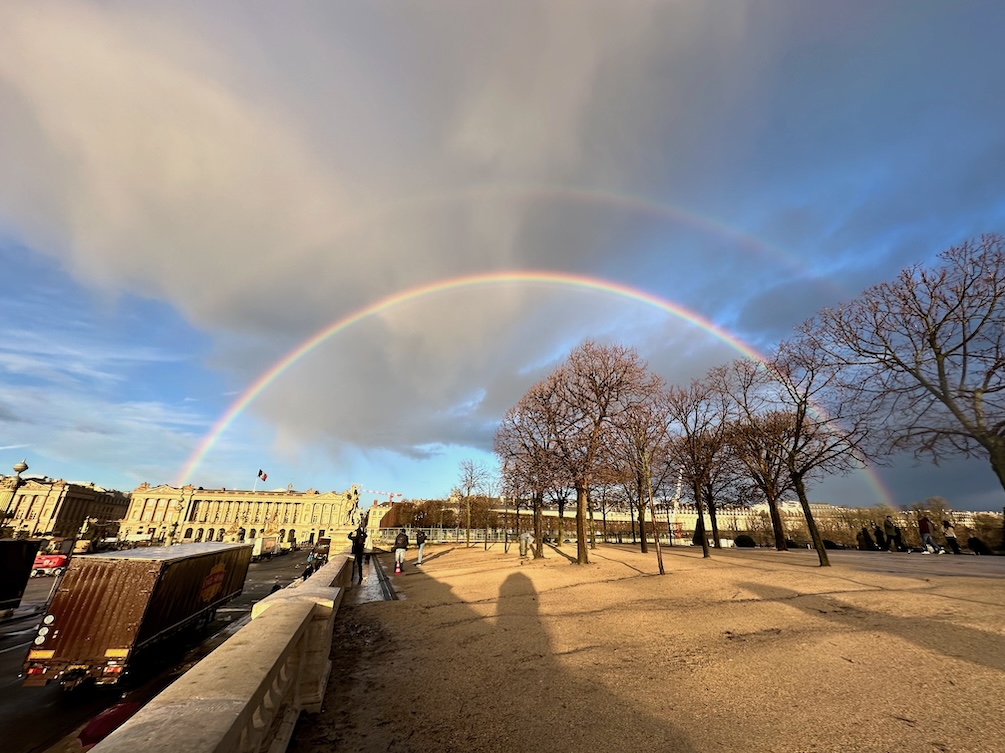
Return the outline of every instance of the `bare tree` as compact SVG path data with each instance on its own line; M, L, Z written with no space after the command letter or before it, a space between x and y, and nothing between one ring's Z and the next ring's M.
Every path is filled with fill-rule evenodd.
M813 517L806 490L806 482L815 476L827 473L846 473L867 463L866 443L869 437L868 422L841 400L837 391L839 370L807 337L781 342L767 366L767 370L778 387L777 396L779 407L789 412L792 421L791 430L778 437L777 449L783 460L805 516L809 534L817 551L821 566L829 566L829 560L818 529Z
M769 510L776 549L781 552L787 549L786 539L778 504L785 492L793 489L782 449L789 446L789 439L794 427L794 416L788 410L780 410L765 389L770 380L768 372L759 364L749 359L740 359L712 371L711 378L723 390L730 394L738 416L728 427L726 439L734 456L742 463L754 484L764 497Z
M551 413L555 400L555 385L552 380L545 380L532 387L517 404L506 412L495 435L494 444L495 451L501 462L505 483L510 488L530 491L534 518L535 558L543 556L542 508L546 490L553 486L556 472L554 418Z
M695 380L687 387L672 386L667 393L670 416L679 428L679 435L671 445L671 454L680 466L685 480L692 492L697 514L696 537L700 537L704 557L710 556L707 538L705 531L703 498L712 477L727 451L725 438L729 415L729 401L726 393L719 389L712 380Z
M490 471L484 464L468 459L460 461L459 468L460 473L459 488L462 493L466 508L466 546L470 546L472 497L475 491L481 490L490 478Z
M601 345L587 341L573 350L566 362L548 378L556 387L555 433L557 453L562 475L576 491L577 513L577 564L589 563L587 533L588 495L603 447L614 423L627 409L644 398L641 391L648 380L647 367L639 358L635 350L621 345Z
M874 416L874 428L883 433L886 451L913 449L917 455L927 455L936 461L953 454L985 457L1005 489L1005 278L1005 237L993 233L941 252L939 266L929 269L917 264L903 270L894 281L874 286L848 305L823 311L804 333L837 364L844 365L843 383L848 399L854 399L863 414Z
M645 523L647 498L650 488L661 486L671 466L667 461L669 438L669 410L664 380L653 373L640 387L640 400L622 413L614 425L612 440L608 446L611 466L615 471L615 477L620 478L629 499L635 503L641 535L641 552L648 553L648 543ZM660 476L653 478L654 473Z

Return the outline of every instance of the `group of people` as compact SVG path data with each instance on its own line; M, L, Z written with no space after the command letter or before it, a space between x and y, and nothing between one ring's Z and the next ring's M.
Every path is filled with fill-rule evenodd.
M353 577L358 583L362 583L364 576L364 569L369 565L371 553L366 544L367 534L363 528L359 528L348 535L354 560ZM409 545L409 537L403 527L397 535L392 549L395 563L395 572L401 572L404 565L404 557ZM416 566L422 566L423 553L427 538L424 531L419 530L416 534L415 541L417 548L417 555Z
M312 550L308 555L305 568L300 577L306 581L309 577L327 563L328 559L328 555L322 552L317 552Z
M874 522L872 535L865 526L858 536L861 549L873 549L873 535L875 538L875 548L889 552L899 551L904 552L911 550L904 542L901 528L895 524L892 516L888 515L884 521L882 527ZM922 554L944 554L946 549L938 544L933 537L933 525L929 518L923 515L919 520L918 526L922 549ZM947 520L942 520L942 534L946 541L946 545L955 554L962 554L957 538L954 526Z
M408 548L409 542L409 537L403 527L396 536L393 547L393 552L395 563L395 572L400 573L404 566L405 553ZM423 553L427 538L425 531L419 530L416 533L415 541L417 549L417 555L416 566L422 566Z

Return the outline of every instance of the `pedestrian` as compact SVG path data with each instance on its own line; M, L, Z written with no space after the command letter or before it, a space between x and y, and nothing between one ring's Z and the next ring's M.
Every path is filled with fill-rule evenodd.
M943 554L944 552L940 546L936 544L932 536L932 532L931 523L929 519L925 514L919 520L919 530L923 550L922 554L930 554L928 547L930 545L936 554Z
M893 551L896 546L896 527L893 521L892 516L888 515L884 521L883 530L886 541L886 551Z
M898 552L905 552L909 550L904 544L902 538L902 530L900 526L895 526L895 534L894 538L895 542L895 547Z
M416 534L415 540L417 547L417 557L416 566L421 566L422 564L424 546L425 546L427 538L425 532L420 529Z
M873 538L866 526L862 527L861 534L864 544L864 549L868 551L875 550L876 546L874 542Z
M351 549L354 559L353 571L350 581L354 575L358 575L357 583L362 583L363 577L363 563L366 533L360 528L356 529L347 536L351 542Z
M992 554L991 550L986 543L976 536L972 536L968 538L967 545L975 555L981 555L988 556Z
M408 546L408 537L403 527L394 540L394 547L395 572L400 573L403 568L405 552Z
M302 580L305 581L313 574L314 570L312 564L308 563L305 568L301 576Z
M532 539L530 532L525 530L520 535L519 549L521 558L527 557Z
M882 528L874 522L873 527L875 536L876 544L878 550L884 550L887 548L886 541Z
M952 550L955 555L961 554L961 550L959 546L954 527L948 520L942 520L943 534L946 540L947 544Z

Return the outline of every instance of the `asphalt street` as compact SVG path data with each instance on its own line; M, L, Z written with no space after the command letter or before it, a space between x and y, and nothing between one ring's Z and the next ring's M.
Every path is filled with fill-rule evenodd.
M18 676L55 582L54 578L33 578L13 619L0 622L0 736L4 750L10 753L39 753L50 750L74 749L61 743L66 740L73 741L80 728L101 711L123 700L145 702L228 637L249 618L252 605L270 593L274 584L287 585L299 576L305 566L307 551L285 555L251 564L242 594L217 611L217 620L210 626L206 639L196 646L178 646L168 662L141 683L128 689L83 687L70 693L65 692L56 684L40 687L23 688Z

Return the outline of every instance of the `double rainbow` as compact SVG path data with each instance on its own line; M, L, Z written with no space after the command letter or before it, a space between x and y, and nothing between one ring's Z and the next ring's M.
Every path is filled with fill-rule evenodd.
M231 404L197 446L178 475L175 485L182 486L190 479L220 437L240 414L265 390L292 366L330 338L357 323L408 302L460 289L517 284L534 284L591 291L649 305L695 326L728 345L744 356L760 361L766 359L751 346L699 314L675 303L639 289L600 278L574 274L532 270L517 270L460 276L417 286L387 296L369 305L352 312L326 326L300 343L258 376ZM874 469L866 468L864 472L879 501L891 505L891 496L882 484Z

